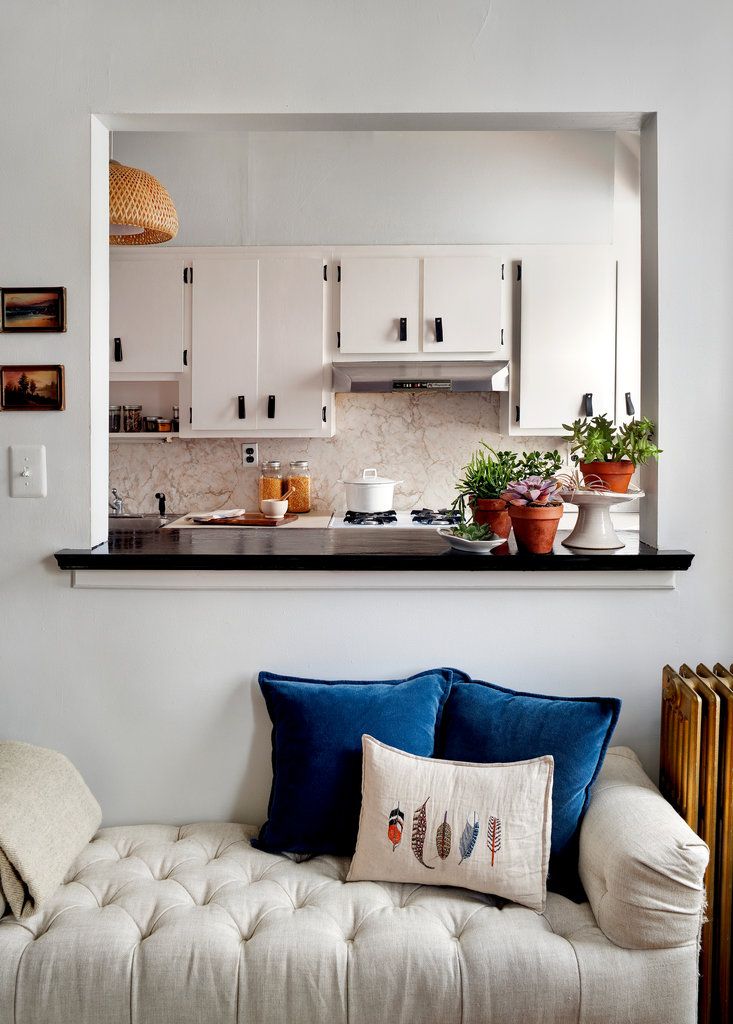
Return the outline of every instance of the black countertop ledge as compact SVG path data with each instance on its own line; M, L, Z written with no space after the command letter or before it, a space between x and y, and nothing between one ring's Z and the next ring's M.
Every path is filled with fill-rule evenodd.
M484 572L543 571L664 571L689 569L694 555L684 550L658 550L640 542L637 533L619 533L626 546L618 551L595 553L576 553L560 544L569 531L559 531L552 555L535 555L518 552L514 538L487 555L456 553L435 531L390 529L348 530L268 528L234 530L213 527L201 529L142 531L130 529L110 531L108 541L93 549L64 549L54 553L60 570L181 570L378 571Z

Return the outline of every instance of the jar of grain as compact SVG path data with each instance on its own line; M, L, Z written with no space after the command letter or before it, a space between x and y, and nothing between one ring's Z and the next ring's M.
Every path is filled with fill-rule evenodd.
M287 482L287 489L293 492L288 500L288 511L297 514L308 513L311 508L311 481L308 461L291 461Z
M259 480L259 501L270 499L280 499L283 493L281 465L279 461L268 461L263 464Z

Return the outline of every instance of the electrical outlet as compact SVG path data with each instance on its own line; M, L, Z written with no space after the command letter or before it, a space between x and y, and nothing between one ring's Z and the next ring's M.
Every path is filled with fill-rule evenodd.
M246 443L242 445L242 463L245 468L253 468L257 467L259 462L258 455L258 443L250 444Z

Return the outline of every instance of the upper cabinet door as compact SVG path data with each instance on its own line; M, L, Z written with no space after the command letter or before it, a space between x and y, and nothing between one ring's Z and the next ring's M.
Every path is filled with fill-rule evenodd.
M502 261L497 257L429 257L424 259L423 350L429 352L501 353L503 347L502 328Z
M192 428L202 430L226 430L244 432L255 427L257 414L258 265L257 259L234 257L217 258L197 257L194 262L192 306L192 365L191 376L192 398Z
M110 372L179 373L183 370L182 354L184 346L183 323L184 300L183 259L112 259L110 263Z
M260 313L259 340L258 429L318 431L323 426L324 298L323 258L282 257L261 259L259 275L259 303Z
M559 432L562 425L588 413L614 415L615 320L616 300L616 264L610 247L559 247L551 252L523 257L521 273L521 329L519 423L522 428L553 428Z
M419 259L392 257L388 258L352 257L341 260L340 311L340 353L373 353L399 355L419 351L420 325L419 318L420 298Z

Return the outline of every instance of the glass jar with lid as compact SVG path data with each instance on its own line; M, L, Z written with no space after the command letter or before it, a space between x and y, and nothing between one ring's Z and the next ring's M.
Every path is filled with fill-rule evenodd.
M121 429L121 405L109 405L109 433L118 433Z
M143 428L142 405L123 405L122 409L123 429L125 433L141 432Z
M308 461L304 460L290 461L289 473L287 480L287 489L293 491L288 500L288 511L297 514L309 513L311 506L311 479Z
M281 499L283 491L283 481L280 461L272 460L263 463L259 481L259 501L270 499Z

